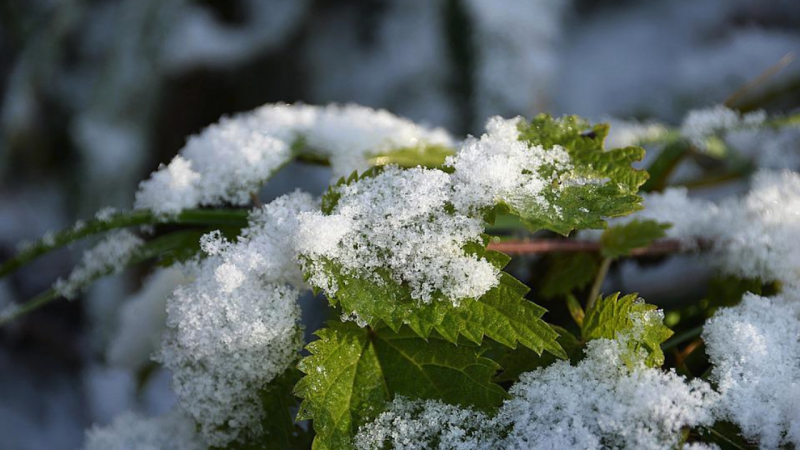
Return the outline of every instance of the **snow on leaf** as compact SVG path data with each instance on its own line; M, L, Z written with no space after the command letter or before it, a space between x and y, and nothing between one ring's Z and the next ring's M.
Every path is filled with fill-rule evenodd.
M645 151L639 147L627 147L610 150L603 149L603 142L608 132L608 125L591 125L576 116L566 116L556 120L545 114L540 114L529 123L519 122L519 139L533 146L540 146L546 149L564 148L569 156L571 166L570 170L558 171L558 182L543 193L550 208L543 208L536 203L530 203L524 208L511 208L533 229L548 229L564 235L575 229L594 228L605 228L605 218L626 215L641 209L641 198L636 195L637 189L649 178L646 172L632 168L631 164L642 159Z
M328 328L316 332L320 339L307 346L312 355L301 361L299 367L306 375L296 386L295 393L304 399L298 415L298 419L312 419L317 433L314 449L343 449L352 447L352 439L359 427L376 417L394 397L399 395L423 399L437 399L449 403L489 410L498 406L507 396L503 389L490 380L500 367L490 360L480 356L481 350L471 345L455 345L433 334L426 342L406 327L395 333L386 327L360 328L352 323L331 322Z
M672 335L672 331L663 324L663 314L656 306L647 304L635 294L631 294L621 297L616 293L605 298L599 298L592 307L587 310L582 330L584 340L605 339L615 339L627 345L628 349L633 353L633 358L638 358L638 354L643 351L647 354L645 362L649 367L660 367L664 361L664 355L660 345Z

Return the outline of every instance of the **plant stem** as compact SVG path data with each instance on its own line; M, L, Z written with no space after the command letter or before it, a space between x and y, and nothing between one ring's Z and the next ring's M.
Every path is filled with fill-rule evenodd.
M142 246L125 264L125 268L132 266L162 255L172 250L179 249L197 241L204 232L193 230L175 232L155 238ZM38 309L61 297L55 289L50 288L24 303L12 309L11 313L0 314L0 327L14 320ZM90 277L82 287L86 286L98 279L115 272L113 268Z
M613 259L609 257L604 257L591 288L586 308L587 311L592 308L597 299L600 294L600 290L605 279Z
M703 330L703 326L701 325L685 331L680 334L673 337L662 344L662 350L666 352L680 345L685 342L690 341L698 337L702 334Z
M119 212L104 220L94 219L44 238L26 247L13 257L0 265L0 279L42 255L56 249L89 236L120 228L145 225L166 224L200 225L213 226L246 226L248 212L244 210L210 210L190 209L182 212L175 216L160 217L147 210L138 210L127 212Z
M600 252L601 244L597 242L568 239L533 239L529 240L510 240L498 242L489 242L487 249L514 255L525 255L555 253ZM708 241L699 239L688 245L681 240L665 239L656 242L646 247L631 250L631 256L635 257L646 256L658 256L706 249L712 244Z

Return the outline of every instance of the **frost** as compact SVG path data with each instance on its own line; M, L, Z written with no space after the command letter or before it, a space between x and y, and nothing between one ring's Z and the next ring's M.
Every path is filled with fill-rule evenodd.
M480 243L483 224L481 219L447 212L446 205L453 200L450 175L444 172L419 168L402 170L393 166L376 175L334 188L341 196L330 216L317 212L302 214L298 234L298 248L310 277L309 283L322 288L330 295L335 294L337 287L334 279L324 267L327 260L340 264L344 271L368 277L379 283L384 282L380 275L388 270L389 276L398 283L406 283L410 286L412 298L429 303L437 290L454 301L466 298L477 298L498 283L498 270L484 259L467 255L463 247L469 243Z
M298 192L279 198L251 215L249 224L237 242L225 242L217 232L203 238L202 246L209 254L206 258L189 264L187 268L195 281L178 287L167 302L167 328L158 358L173 374L173 386L182 408L198 422L201 432L210 445L222 446L234 440L258 435L264 418L259 398L259 390L281 373L297 358L302 342L299 327L299 308L296 302L299 292L286 283L302 284L302 280L293 251L291 230L296 227L295 217L299 212L314 209L316 205L308 194Z
M447 158L446 165L456 170L452 176L455 193L453 203L457 210L464 212L479 210L503 202L515 208L522 209L532 202L546 209L548 204L543 195L544 190L552 187L552 183L558 180L557 172L571 170L570 158L565 149L558 146L546 150L540 146L532 146L519 140L518 125L520 118L506 120L499 117L492 117L487 123L487 132L479 139L469 138L454 156ZM550 171L550 175L542 175L546 171Z
M207 447L196 432L194 423L179 412L175 411L156 418L143 418L131 413L124 414L115 419L111 425L102 428L95 427L87 431L84 450L162 450L166 449L177 450L207 450Z
M555 450L610 448L636 450L674 449L681 441L683 428L712 424L714 420L710 409L717 397L708 384L700 380L687 381L673 371L665 372L640 365L628 366L625 347L616 341L602 339L589 342L584 360L572 367L566 360L523 375L510 391L512 398L504 403L496 417L490 418L482 413L436 402L411 402L402 398L396 399L389 409L373 422L360 429L355 441L359 450L433 448L441 450L515 449L524 450L550 449Z
M124 302L119 312L119 325L109 344L106 354L107 359L110 365L117 367L125 368L134 372L143 368L150 360L151 354L158 348L166 323L166 304L167 296L179 285L187 281L180 269L168 268L159 270L150 276L139 291Z
M84 286L95 278L108 272L115 273L121 271L144 241L137 236L126 230L119 230L109 234L106 238L92 248L84 252L81 264L74 269L66 279L60 279L55 283L54 288L59 294L69 299L74 298Z
M751 294L746 295L741 304L731 308L721 309L706 323L703 336L713 368L712 377L722 395L718 408L721 418L739 425L747 438L758 441L761 449L775 449L787 446L800 446L800 297L800 293L794 291L771 298L766 298Z
M253 111L222 119L189 139L186 145L169 165L161 168L148 180L142 182L136 200L136 208L149 209L162 214L175 214L184 209L202 205L216 205L227 202L242 205L250 201L250 193L258 189L261 184L293 157L293 146L301 144L307 153L329 159L335 176L347 175L354 170L362 170L369 167L367 158L399 149L429 145L452 145L452 139L442 129L427 129L387 112L354 105L320 107L304 105L269 104Z

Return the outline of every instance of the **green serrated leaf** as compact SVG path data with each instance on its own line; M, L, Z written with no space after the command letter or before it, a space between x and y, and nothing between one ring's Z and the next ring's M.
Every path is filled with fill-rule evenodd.
M532 371L538 368L548 366L559 359L548 353L540 355L525 347L520 347L516 349L512 349L504 347L500 355L497 360L503 370L495 379L496 382L514 382L519 380L519 376L523 373ZM574 335L564 328L554 326L553 328L560 334L557 341L565 351L570 360L575 363L582 354L583 345Z
M317 435L314 442L314 448L335 450L352 448L352 438L360 426L368 422L385 409L386 403L398 395L421 399L437 399L449 403L489 410L498 407L507 396L505 391L491 381L499 366L492 361L481 356L481 349L470 345L455 345L434 334L427 340L421 338L405 326L396 333L385 327L361 328L352 323L330 322L330 327L316 332L320 339L307 345L311 355L302 361L298 367L307 375L296 385L295 393L304 399L297 418L312 420Z
M382 281L375 281L373 277L344 272L338 265L331 261L326 261L319 266L330 276L334 278L339 287L335 295L328 297L331 303L342 307L343 311L355 313L373 327L384 323L397 332L402 325L407 325L421 337L427 338L434 330L450 342L457 342L459 335L479 344L485 336L510 347L515 347L519 343L539 353L547 351L559 357L566 357L556 340L558 334L541 318L546 310L524 298L529 288L508 274L501 271L498 284L478 299L463 299L456 303L436 292L428 304L412 299L410 288L394 281L388 273L374 272ZM467 251L483 258L500 268L508 262L508 256L498 252L489 251L478 245L468 247Z
M552 298L564 296L569 294L576 290L583 289L591 283L599 266L598 259L596 255L586 252L579 252L570 254L565 253L555 254L550 257L547 272L541 288L541 295L546 298Z
M644 363L651 367L660 367L664 361L664 355L660 345L674 333L663 324L662 317L655 312L659 309L655 306L647 304L634 293L619 298L619 292L604 298L599 298L591 308L586 311L582 331L584 340L603 339L621 339L626 342L632 353L632 358L636 358L643 350L647 355Z
M658 222L654 220L647 220L635 219L627 223L611 227L603 232L600 240L601 246L601 253L605 256L611 258L616 258L622 256L630 255L633 249L645 247L649 245L654 241L666 236L666 230L670 228L671 224Z
M584 120L576 116L566 116L557 120L545 114L541 114L528 123L520 122L520 140L549 149L556 145L563 147L569 154L573 167L568 173L559 173L559 184L544 192L548 207L533 201L521 208L511 208L512 213L518 215L528 227L534 230L547 229L567 236L573 229L604 228L606 218L626 215L641 209L641 198L635 194L648 177L646 172L632 168L631 164L642 159L645 150L640 147L628 147L610 150L603 149L603 142L608 133L608 125L603 124L591 126Z

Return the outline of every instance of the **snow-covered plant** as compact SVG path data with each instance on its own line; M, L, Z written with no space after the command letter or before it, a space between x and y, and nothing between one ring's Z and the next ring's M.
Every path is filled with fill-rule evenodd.
M717 107L690 114L680 129L624 121L608 141L626 145L607 149L608 124L593 125L578 117L490 118L484 135L457 141L442 130L423 127L389 113L353 105L324 107L278 104L224 119L191 138L177 156L141 183L132 212L102 211L97 217L28 245L0 267L0 277L57 247L107 231L107 237L85 252L78 268L27 304L4 306L3 324L62 296L73 299L94 279L155 258L162 265L126 305L106 356L111 363L146 376L156 362L170 371L177 404L172 412L152 419L129 414L87 433L86 449L460 449L633 449L792 448L800 446L800 176L791 162L780 168L751 153L734 151L733 132L771 133L788 143L798 121ZM703 299L661 309L633 293L603 295L605 277L619 260L695 252L721 272ZM749 193L717 202L691 197L687 187L672 187L673 170L689 155L718 160L715 168L754 175ZM320 198L297 190L262 205L258 190L272 175L293 160L330 166L333 182ZM328 306L329 320L307 343L299 297L314 297L310 305ZM539 254L541 263L524 282L506 266L519 253ZM656 143L646 171L637 166L645 155L638 142Z

